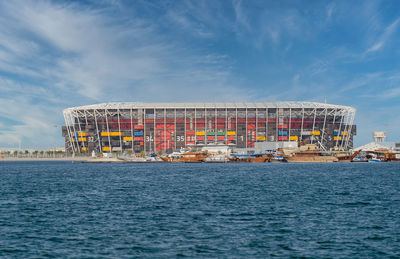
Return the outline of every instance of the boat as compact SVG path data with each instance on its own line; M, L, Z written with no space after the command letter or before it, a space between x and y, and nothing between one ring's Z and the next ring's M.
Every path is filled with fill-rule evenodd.
M376 150L372 152L369 153L369 157L367 158L376 158L382 161L383 162L400 162L400 152L392 151L390 151L386 149L382 149L380 150Z
M263 163L270 162L270 161L273 156L270 154L258 154L244 155L232 154L230 157L226 156L229 160L231 162L244 162L259 163Z
M257 163L261 163L270 162L270 161L272 157L272 155L268 154L253 154L255 155L251 155L249 159L249 162Z
M219 154L213 154L215 155L211 155L204 159L204 162L213 163L225 163L229 161L230 161L229 157L225 156L227 155Z
M287 162L300 163L308 163L317 162L321 163L332 162L338 162L339 160L337 157L333 156L323 155L322 152L318 149L316 145L310 144L306 144L308 145L301 146L299 150L294 152L290 155L285 156L284 158Z
M334 156L339 159L337 160L340 162L349 162L353 161L353 160L361 151L361 149L356 151L353 154L349 155L344 155L338 154Z
M270 153L271 157L269 161L269 162L274 163L278 163L287 162L285 158L285 156L283 150L279 149L276 150Z
M229 160L231 162L250 162L250 157L249 155L235 154L231 154L230 156L226 156Z
M351 162L368 162L368 159L362 156L357 155L359 156L354 157Z
M210 154L206 151L198 151L194 152L192 151L188 151L190 152L180 153L173 153L167 156L159 156L162 161L167 162L180 162L189 163L204 162L206 158L210 156Z
M400 162L400 152L388 152L385 155L387 163L388 162Z
M367 158L368 162L385 162L387 161L386 156L387 150L378 150L369 152L368 153L366 156L366 160Z
M367 160L369 161L367 162L382 162L380 159L376 158L372 158Z
M283 157L285 156L279 155L271 157L270 161L268 162L274 163L279 162L277 163L286 162L288 161Z

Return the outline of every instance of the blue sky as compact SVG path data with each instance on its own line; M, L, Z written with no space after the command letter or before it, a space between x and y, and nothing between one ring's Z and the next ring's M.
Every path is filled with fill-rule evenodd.
M18 147L20 141L23 148L43 149L63 145L60 126L64 124L62 110L68 107L112 101L182 101L309 101L324 102L325 96L328 103L354 106L357 110L356 121L359 130L355 140L356 146L370 142L373 130L387 130L389 141L400 141L400 43L400 1L241 1L237 0L211 1L139 1L16 1L0 1L0 147Z

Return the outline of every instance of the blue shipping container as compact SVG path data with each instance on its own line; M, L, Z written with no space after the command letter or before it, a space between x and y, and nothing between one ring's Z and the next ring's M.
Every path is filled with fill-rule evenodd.
M287 136L288 134L288 132L286 131L278 131L278 135L281 136Z
M134 136L143 136L143 132L134 132Z

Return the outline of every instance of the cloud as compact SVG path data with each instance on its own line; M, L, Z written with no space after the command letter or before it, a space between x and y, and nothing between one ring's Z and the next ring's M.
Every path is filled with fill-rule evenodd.
M397 18L397 19L385 28L383 32L379 38L371 47L367 49L365 53L367 54L368 53L375 52L381 50L387 42L388 41L389 41L393 33L395 32L400 21L400 18Z
M35 104L30 98L19 96L18 97L8 98L0 97L0 117L6 118L9 120L17 120L16 123L12 123L8 122L0 131L0 146L5 147L17 147L21 141L23 147L41 148L45 148L49 146L60 145L64 142L59 138L60 134L60 128L54 128L55 124L61 125L62 121L58 114L53 111L54 105L43 106L39 104Z
M247 16L246 15L244 12L242 5L242 1L240 0L234 0L232 3L232 4L234 8L236 20L238 24L248 30L250 29L250 27Z
M364 101L374 102L376 106L386 106L384 100L393 100L393 96L398 97L398 81L393 79L396 75L397 60L394 52L389 54L383 50L398 40L397 31L400 19L385 11L385 7L374 1L359 5L335 1L331 4L252 1L177 1L165 2L137 1L133 4L115 0L92 1L0 1L0 107L3 111L0 122L6 125L5 120L14 118L18 123L0 131L0 147L7 143L13 145L21 138L25 144L54 146L63 144L59 129L52 127L63 123L62 109L72 106L114 101L257 101L308 100L323 101L324 96L329 96L329 102L360 107L365 107ZM382 21L391 21L386 27ZM43 139L51 139L44 144Z
M55 129L51 126L63 124L61 110L66 107L99 102L120 101L210 101L210 91L215 95L215 101L232 100L249 96L248 91L239 90L230 71L232 62L226 55L216 54L208 51L189 49L172 35L163 33L164 28L148 19L126 16L114 16L112 12L119 12L119 2L105 9L73 3L62 4L46 1L15 1L0 3L0 20L0 75L1 117L17 119L20 123L0 132L0 146L13 145L22 139L24 143L32 146L62 144L60 129ZM199 23L187 22L186 29L198 28Z
M329 4L326 8L326 22L327 22L331 21L333 15L335 11L335 7L336 8L334 4L335 3L333 3Z

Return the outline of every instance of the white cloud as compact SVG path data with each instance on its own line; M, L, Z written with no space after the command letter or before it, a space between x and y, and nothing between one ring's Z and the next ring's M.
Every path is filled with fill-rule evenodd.
M214 94L216 101L245 99L252 94L241 90L233 84L235 78L230 74L231 62L227 56L188 49L178 41L162 33L162 29L150 21L137 18L111 16L104 9L93 9L76 4L59 4L46 1L17 1L1 3L0 50L0 70L9 72L19 77L15 81L3 76L0 80L0 102L1 116L19 121L19 125L14 125L0 132L0 146L13 145L22 139L27 144L34 146L62 143L60 128L56 129L51 126L62 122L61 110L66 107L98 102L121 101L210 101L210 92ZM188 23L188 28L199 28L198 24Z
M387 42L388 41L389 41L393 33L395 32L400 21L400 18L397 18L397 19L385 28L383 32L379 38L371 47L366 50L366 54L369 53L378 51L382 49Z
M366 52L368 53L369 52L374 52L379 50L384 46L384 42L382 41L380 41L376 43L368 49L367 50Z
M35 145L37 139L62 142L59 129L54 129L48 126L62 123L61 110L67 107L107 101L195 101L314 100L323 101L323 96L329 95L329 101L350 104L367 95L387 98L398 96L397 85L385 85L394 71L363 71L363 64L376 56L368 53L377 53L387 47L394 38L400 18L384 28L378 4L369 2L359 7L360 15L353 17L355 5L343 3L305 5L298 9L296 4L289 6L260 2L251 2L236 0L229 2L208 1L158 2L139 2L125 7L123 2L111 0L82 2L22 1L0 1L0 108L6 110L0 116L19 119L20 123L0 132L0 146L6 142L13 143L21 137ZM342 27L359 29L351 37L327 42L326 34L337 28L340 34ZM364 92L355 98L346 96L360 89ZM357 46L362 46L368 41L368 47L360 51ZM375 94L381 88L388 89L381 95Z
M23 146L24 147L41 148L45 148L50 146L59 145L64 142L59 136L61 135L60 128L55 128L53 125L63 123L57 112L54 112L54 105L49 105L45 106L33 103L32 102L29 97L18 96L20 97L6 98L0 98L0 117L6 118L12 121L16 121L16 123L7 123L0 132L0 146L17 147L21 141Z
M241 0L235 0L232 2L234 9L237 23L241 26L248 30L250 29L250 25L249 24L248 19L243 9Z
M332 18L333 14L335 11L335 7L334 3L332 3L328 5L326 9L326 21L329 22Z
M394 88L388 89L383 90L382 89L380 94L374 96L383 99L387 99L396 98L400 97L400 87L396 87Z

